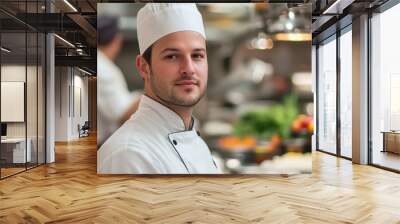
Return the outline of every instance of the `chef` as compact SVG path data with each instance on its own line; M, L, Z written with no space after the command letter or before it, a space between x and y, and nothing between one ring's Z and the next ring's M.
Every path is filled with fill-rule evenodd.
M98 151L97 160L98 173L103 174L216 174L221 173L215 163L208 147L199 134L197 121L192 115L193 108L203 96L207 87L208 69L204 27L201 15L194 4L149 3L139 10L137 17L137 31L140 53L136 59L136 66L144 82L144 93L141 98L138 109L104 144Z
M140 93L139 91L130 92L122 72L114 62L122 46L123 38L118 28L118 22L117 18L108 16L99 16L97 24L98 35L97 66L98 73L97 80L97 106L98 118L97 145L101 146L106 139L111 136L113 132L125 122L137 110Z

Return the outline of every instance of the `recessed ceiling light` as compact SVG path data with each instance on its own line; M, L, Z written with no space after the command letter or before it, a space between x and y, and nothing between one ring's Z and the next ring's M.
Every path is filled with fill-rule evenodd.
M64 0L64 1L73 11L78 12L78 10L69 2L67 1L69 0Z
M10 53L12 51L4 47L1 47L1 51L3 51L7 53Z
M79 70L84 73L90 76L92 75L92 74L85 70L78 67L78 71Z
M60 36L56 34L53 35L65 43L73 48L75 48L75 45L74 45L65 39Z
M291 22L287 22L285 25L286 29L288 30L292 30L294 28L294 24Z
M311 41L312 39L312 34L310 33L279 33L275 34L275 40L280 41Z
M295 18L295 14L291 9L288 13L288 17L291 19L294 19Z

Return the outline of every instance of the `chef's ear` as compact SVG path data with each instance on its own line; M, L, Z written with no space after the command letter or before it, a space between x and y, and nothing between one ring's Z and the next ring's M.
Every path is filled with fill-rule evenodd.
M136 57L136 65L137 69L139 72L142 78L145 79L150 75L150 67L148 63L141 54Z

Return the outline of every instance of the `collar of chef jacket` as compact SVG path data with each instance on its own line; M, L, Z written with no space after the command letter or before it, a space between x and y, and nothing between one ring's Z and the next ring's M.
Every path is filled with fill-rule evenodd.
M147 96L143 95L141 99L138 111L145 112L146 109L150 109L157 113L164 121L162 125L168 129L168 138L171 144L174 148L189 173L199 173L203 174L220 173L214 161L207 145L200 136L199 132L196 130L197 124L197 120L192 117L193 123L191 130L185 130L185 126L181 117L176 113L167 107L154 100Z
M166 127L170 132L178 132L185 131L185 125L182 119L178 114L162 104L149 97L145 95L144 94L141 98L138 110L140 111L141 110L150 109L155 112L161 117L165 120L164 121L162 125ZM193 121L193 124L191 130L187 130L189 131L194 130L197 125L197 121L196 119L192 117Z

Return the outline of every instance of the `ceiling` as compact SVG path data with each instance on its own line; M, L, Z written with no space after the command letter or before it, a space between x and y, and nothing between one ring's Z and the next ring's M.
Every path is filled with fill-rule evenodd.
M311 0L312 6L312 25L313 43L317 43L322 40L330 36L338 30L342 29L347 25L351 24L353 18L358 16L361 14L370 12L374 13L375 8L376 9L388 1L388 0L322 0Z
M235 41L236 38L240 38L247 35L257 33L262 30L267 34L273 34L281 32L310 32L311 28L311 9L310 5L303 4L295 5L289 5L285 3L276 3L272 4L264 3L226 3L222 4L210 3L197 3L197 6L203 17L207 39L210 42L225 42L230 40ZM98 12L100 16L104 14L118 16L121 27L125 32L125 36L131 39L136 39L136 17L137 11L145 4L133 3L102 3L98 5ZM286 24L291 24L288 30Z
M55 38L56 56L56 65L63 65L77 62L76 66L85 66L92 71L96 71L96 42L97 10L102 14L117 15L120 19L120 24L128 40L136 40L136 12L145 4L141 3L120 3L116 4L111 0L52 0L46 5L44 0L35 1L17 0L0 0L0 18L3 32L18 33L27 29L42 32L55 32L60 38ZM311 33L311 6L306 4L292 4L282 3L278 4L260 3L228 3L222 4L196 3L203 16L206 29L207 40L211 43L222 44L230 41L235 42L256 37L261 32L275 40L275 35L279 33ZM12 38L10 34L9 39L14 43L8 46L15 49L15 54L24 54L25 38ZM28 46L28 55L31 50Z
M36 0L32 1L20 0L0 0L0 21L2 33L2 46L5 46L12 51L7 54L7 58L17 60L22 60L27 51L27 58L33 58L37 49L35 43L29 43L34 35L30 35L29 32L38 33L51 32L56 34L55 43L56 65L71 65L81 67L95 73L96 69L96 22L97 24L96 0ZM25 39L25 31L29 33ZM25 44L26 38L29 45Z

